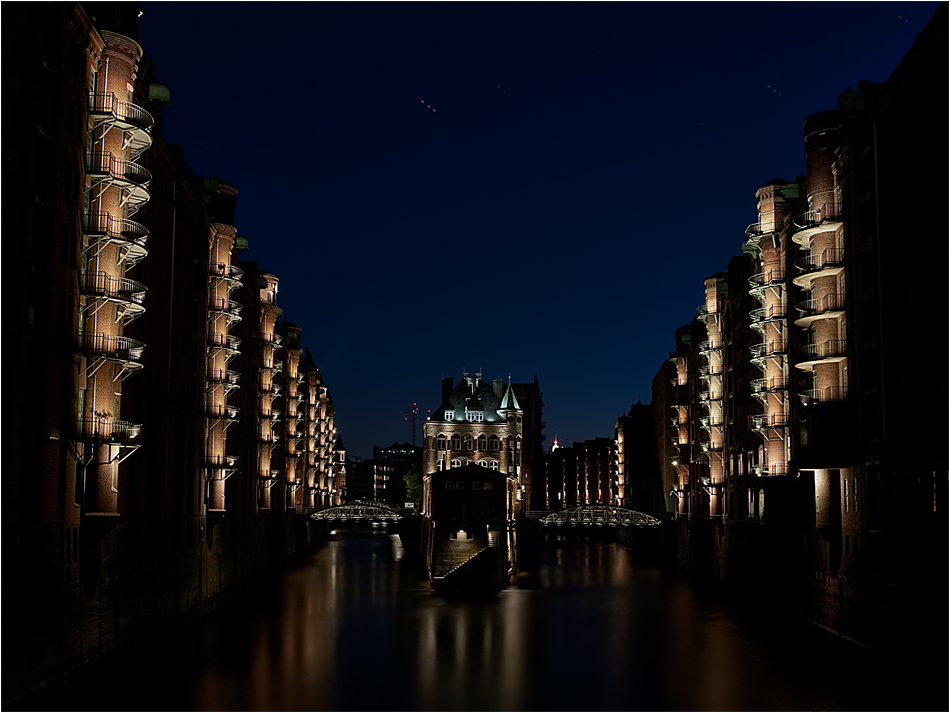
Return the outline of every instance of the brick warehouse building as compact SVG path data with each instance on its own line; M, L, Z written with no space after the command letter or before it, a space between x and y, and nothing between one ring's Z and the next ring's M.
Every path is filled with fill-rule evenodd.
M4 315L8 373L19 375L5 383L7 402L17 409L4 438L8 459L3 486L4 637L18 641L18 653L4 664L4 702L205 606L263 570L309 549L323 534L305 514L314 506L341 501L345 482L345 452L339 449L331 396L312 357L302 351L300 328L284 321L277 300L278 278L238 259L249 242L236 232L237 188L220 179L195 177L178 147L164 144L160 116L170 104L170 91L158 82L154 65L136 41L138 4L22 3L4 12L6 42L3 67L4 101L20 110L4 113L4 199L3 232L20 237L8 245L7 259L23 267L9 276Z
M653 382L654 421L664 477L673 495L680 563L739 591L762 595L826 629L880 650L909 645L912 652L930 637L929 607L946 603L946 453L919 437L924 432L947 433L946 402L938 395L948 393L945 368L930 369L915 345L927 343L928 351L946 355L946 331L935 325L930 307L946 300L946 281L922 278L921 257L946 258L946 103L925 101L935 88L947 87L947 4L943 5L885 83L864 82L839 94L838 109L815 113L804 120L805 176L767 181L755 191L757 218L745 231L743 254L704 282L696 318L676 331L675 348Z

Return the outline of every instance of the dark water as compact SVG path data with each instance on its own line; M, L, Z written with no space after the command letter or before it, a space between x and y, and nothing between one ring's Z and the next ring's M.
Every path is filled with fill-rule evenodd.
M863 662L853 664L836 648L829 648L794 629L729 607L672 574L638 561L636 551L614 543L578 537L543 542L538 564L493 598L476 600L439 597L405 558L398 538L381 529L338 531L327 545L303 564L234 601L170 642L129 655L73 687L64 703L51 696L34 704L44 709L107 710L875 710L915 709L913 705L894 705L903 685Z

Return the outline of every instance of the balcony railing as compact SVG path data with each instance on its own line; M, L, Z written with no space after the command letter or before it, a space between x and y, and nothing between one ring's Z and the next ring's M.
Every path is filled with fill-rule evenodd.
M819 271L827 267L836 267L843 266L845 258L844 250L839 248L828 248L819 253L806 256L795 261L795 268L804 273Z
M789 424L789 416L785 413L774 413L772 414L758 414L751 416L751 425L754 430L760 430L772 428L786 428Z
M800 347L797 354L797 362L807 362L844 358L847 354L847 340L828 340L820 344L807 344Z
M240 372L231 370L219 369L210 369L207 373L207 381L214 383L221 383L229 385L237 385L240 377Z
M703 321L706 321L710 318L717 319L719 313L717 307L710 308L705 303L696 308L697 318Z
M275 395L279 394L281 386L272 382L260 384L259 389L262 393L271 394Z
M79 436L83 439L99 440L111 443L131 443L138 439L141 433L142 425L126 421L116 420L110 417L94 416L81 419L79 423Z
M760 291L768 287L784 283L785 277L784 269L779 268L774 268L752 275L749 279L750 288L752 292Z
M117 158L110 152L90 152L88 156L88 173L100 176L107 176L119 184L126 186L135 186L145 190L151 181L152 175L145 167L137 163Z
M209 309L214 312L221 312L235 317L239 316L242 308L241 304L232 300L211 296L209 299Z
M208 337L208 343L209 347L220 348L235 352L239 352L241 343L241 339L235 336L221 333L209 332Z
M222 263L211 263L209 266L209 274L211 277L224 279L239 282L243 279L244 274L243 270L234 265Z
M278 439L276 435L272 432L267 433L262 433L258 434L258 440L263 443L276 443Z
M776 377L772 378L761 378L750 381L753 394L781 391L785 391L788 388L786 379L783 377Z
M805 404L822 403L833 401L842 401L846 399L848 394L847 388L842 386L832 386L819 389L809 390L800 392L800 397Z
M699 397L699 401L702 403L706 403L712 401L718 401L722 399L722 393L723 392L719 391L708 390L700 392Z
M115 277L104 272L88 272L80 274L80 288L84 294L105 297L139 305L144 304L147 287L142 283L123 277Z
M699 348L700 353L706 353L717 350L721 349L722 345L722 341L718 339L710 339L712 340L707 340L700 343Z
M135 127L144 131L150 131L154 123L154 119L150 113L138 105L124 101L119 101L113 93L90 93L89 102L89 111L91 115L113 120L121 124Z
M714 376L721 375L723 370L721 365L717 365L707 364L702 366L698 370L698 372L701 377Z
M210 468L232 468L236 466L238 461L238 456L234 455L208 454L205 457L205 465Z
M750 318L754 323L758 323L782 319L786 318L786 307L783 305L774 305L755 309L750 311Z
M107 212L86 214L83 226L85 235L92 240L108 240L116 243L126 250L126 267L131 267L147 255L146 242L150 232L143 225L132 220L115 218Z
M795 227L801 230L811 229L819 226L826 221L837 220L841 217L841 206L833 203L827 203L819 208L808 211L797 216L792 221Z
M79 345L81 352L88 356L104 357L125 362L140 362L144 352L145 344L137 340L120 336L116 336L95 332L86 332L79 337Z
M224 404L206 403L206 415L215 418L223 418L233 420L239 418L239 407L228 404Z
M746 241L757 245L758 241L767 236L777 231L774 220L771 222L762 222L750 224L745 231L745 235Z
M818 299L807 300L796 305L796 310L800 313L802 317L811 317L834 311L843 311L845 308L845 294L828 294Z
M715 416L704 416L700 418L700 422L701 426L705 429L712 427L718 427L723 425L724 421L722 417Z
M785 342L781 340L774 340L763 343L755 344L751 346L750 350L753 360L769 358L770 357L783 355L787 352L787 347Z
M754 472L761 477L772 477L788 475L788 469L787 465L768 465L758 464L753 467Z
M281 411L274 409L264 409L259 412L260 418L266 420L275 420L279 419Z

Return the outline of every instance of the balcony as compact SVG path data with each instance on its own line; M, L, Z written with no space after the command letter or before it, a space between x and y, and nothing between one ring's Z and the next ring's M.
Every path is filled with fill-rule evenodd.
M138 369L142 367L141 360L144 352L145 344L139 341L125 337L109 335L97 332L86 332L79 337L79 347L82 354L88 357L103 358L121 363L127 368Z
M712 339L701 342L699 345L699 350L701 354L706 354L711 352L720 350L722 346L722 341L719 339Z
M209 276L213 279L219 279L228 283L228 290L231 291L241 286L244 274L242 270L236 266L224 263L211 263L209 266Z
M792 240L800 245L807 245L814 234L822 232L829 232L837 229L842 223L842 217L841 207L836 204L830 203L824 205L817 209L808 211L796 217L793 222L796 229L792 236Z
M274 395L275 396L279 394L281 386L272 382L260 384L259 389L261 393Z
M753 395L763 400L767 398L769 394L787 391L788 388L787 381L784 377L775 377L770 379L766 378L753 379L750 383Z
M115 187L127 192L122 202L127 204L130 215L134 213L143 205L148 202L150 196L148 186L152 178L151 173L143 166L134 162L117 158L110 152L93 152L88 154L87 173L93 180L93 185L102 184Z
M722 416L702 416L699 420L702 429L709 431L713 428L718 428L722 426L724 422Z
M713 402L722 400L722 392L717 390L708 390L699 392L699 400L701 404L707 404Z
M129 323L145 311L144 302L147 289L145 285L137 281L122 277L115 277L104 272L87 272L80 274L79 283L81 293L88 297L113 302L121 306L122 310L121 316L125 318L125 324Z
M222 350L233 356L240 353L240 349L241 341L238 337L226 334L215 332L208 332L208 348L214 350Z
M274 421L278 420L281 412L275 409L262 409L259 413L260 418L263 420L269 420Z
M753 275L749 278L750 290L750 294L761 301L764 292L769 289L775 289L779 290L784 287L785 277L784 269L778 268L773 268Z
M779 322L784 322L786 315L786 306L779 304L755 309L750 311L751 327L764 336L769 324L773 324Z
M843 361L847 356L847 340L829 340L820 344L807 344L799 348L796 355L796 368L807 370L812 370L815 365L822 363L831 363Z
M209 369L207 373L207 381L212 384L216 385L221 384L237 388L240 375L239 371L220 369Z
M745 231L745 245L753 248L758 251L760 248L760 244L763 240L771 238L777 231L773 221L750 224Z
M258 434L258 441L265 444L272 444L276 443L278 439L276 435L272 432Z
M759 414L751 416L751 429L767 437L767 431L774 429L783 429L788 427L789 423L789 416L785 413L775 413L771 414Z
M802 273L793 278L793 283L797 286L808 289L812 281L818 278L833 276L840 274L845 268L845 257L844 250L839 248L828 248L819 253L806 256L795 261L795 267Z
M788 469L787 465L769 465L757 464L753 466L753 470L757 476L764 477L776 477L788 475Z
M206 403L206 408L205 412L207 417L212 418L218 418L233 421L238 419L240 410L237 406L233 406L229 404L224 404Z
M784 358L787 352L787 346L785 342L781 340L772 340L763 343L752 345L750 349L752 362L759 363L770 358Z
M236 323L241 320L240 313L243 306L239 303L228 299L211 296L209 299L209 311L216 316L226 316L228 325Z
M282 342L282 337L278 334L272 332L270 333L265 333L260 335L260 338L263 343L271 345L275 347L281 346Z
M83 418L79 423L78 439L85 441L98 441L106 443L123 445L132 444L139 438L142 428L141 424L118 420L105 416L94 416Z
M128 219L118 219L106 212L86 214L84 218L83 229L85 236L91 241L90 250L96 243L103 242L116 245L124 252L125 266L130 268L142 260L148 253L146 246L149 231L141 224Z
M698 306L697 309L697 319L698 319L708 325L710 321L718 321L719 317L719 311L715 308L710 308L705 304Z
M845 295L831 293L818 299L806 300L796 305L796 310L801 316L794 321L795 325L801 327L807 327L816 320L820 319L835 318L845 313Z
M807 406L818 403L835 402L843 401L847 398L848 392L847 387L839 386L833 386L820 389L808 390L799 393L803 405Z
M209 454L205 456L205 467L208 469L207 480L225 480L235 472L239 456L230 455Z
M723 370L721 365L705 364L698 369L698 373L701 378L709 378L709 377L721 375Z
M89 93L89 115L97 123L104 123L128 133L128 145L134 155L138 155L151 146L152 138L150 133L154 123L154 119L150 113L138 105L124 101L119 101L113 93Z

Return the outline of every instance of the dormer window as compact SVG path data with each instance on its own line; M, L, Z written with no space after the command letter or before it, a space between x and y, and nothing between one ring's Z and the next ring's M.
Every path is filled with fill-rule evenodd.
M466 419L470 421L481 422L484 420L484 413L481 411L470 411L466 410Z
M445 420L449 421L454 420L454 411L445 411Z

